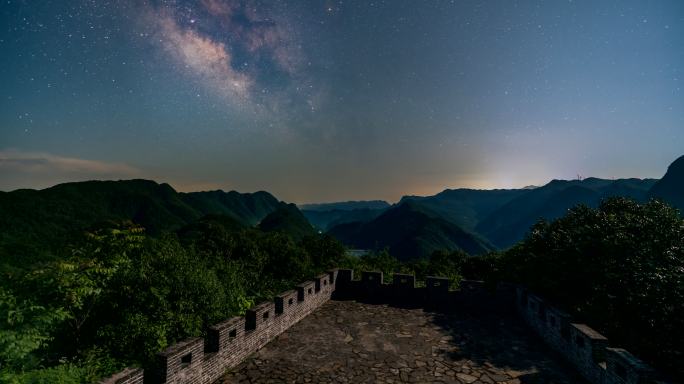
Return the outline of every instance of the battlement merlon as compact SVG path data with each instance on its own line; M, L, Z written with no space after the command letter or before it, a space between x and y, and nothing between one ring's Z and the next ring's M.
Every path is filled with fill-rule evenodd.
M336 285L337 277L339 270L338 268L333 268L327 271L327 272L329 276L329 283L334 286Z
M272 301L261 303L247 310L245 316L246 323L245 324L246 330L249 331L256 329L260 325L265 322L268 321L271 315L275 313L275 303Z
M571 323L571 339L579 355L584 354L584 358L588 361L592 361L597 364L605 361L606 349L609 344L608 339L596 331L585 324L579 324Z
M349 286L349 284L353 281L354 277L354 271L351 269L339 269L338 271L336 285L337 287L341 287L343 288Z
M221 351L234 339L238 336L238 330L244 330L245 326L245 318L240 316L238 317L233 317L211 326L207 329L207 335L206 352L212 353Z
M282 314L285 310L285 308L295 304L298 300L298 294L297 290L289 290L281 293L274 298L275 306L275 311L276 315Z
M157 354L156 358L155 371L157 378L167 378L174 377L184 370L194 370L201 367L204 356L204 339L199 337L191 337L170 346Z
M311 280L297 285L295 287L298 293L298 301L304 301L306 297L310 296L310 295L314 294L315 285L314 281Z
M326 274L321 274L314 277L313 280L315 284L315 292L320 292L322 288L327 288L327 287L329 283L329 274L325 273Z

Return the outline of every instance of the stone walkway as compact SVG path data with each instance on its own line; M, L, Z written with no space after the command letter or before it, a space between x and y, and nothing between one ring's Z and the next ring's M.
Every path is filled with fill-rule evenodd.
M485 315L470 317L466 315L444 315L424 312L417 309L402 309L379 305L370 305L349 301L330 301L225 375L218 383L472 383L540 384L586 383L527 331L517 319Z

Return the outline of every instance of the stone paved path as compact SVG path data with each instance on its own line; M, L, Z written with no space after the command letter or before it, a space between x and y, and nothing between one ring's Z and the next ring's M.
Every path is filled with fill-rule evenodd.
M539 341L531 336L517 319L483 315L471 318L467 314L450 316L425 312L415 309L401 309L380 305L370 305L349 301L330 301L225 375L218 383L459 383L554 384L587 383L563 364Z

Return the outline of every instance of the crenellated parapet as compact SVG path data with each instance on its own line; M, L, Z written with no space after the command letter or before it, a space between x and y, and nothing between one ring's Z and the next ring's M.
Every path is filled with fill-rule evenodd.
M460 280L458 289L453 290L447 277L426 277L424 286L417 287L414 275L394 274L387 284L382 272L362 271L359 279L354 279L354 271L349 269L333 269L278 295L271 301L261 303L250 308L244 316L230 318L208 328L206 338L189 338L173 345L158 354L154 366L144 369L129 368L103 381L107 384L179 384L183 383L210 384L219 379L227 369L233 368L303 318L332 298L390 305L444 312L457 311L516 311L535 333L570 362L590 382L598 384L634 384L657 383L653 370L624 349L610 347L608 339L585 324L573 323L570 315L549 304L523 287L510 284L500 284L494 289L479 281Z
M471 288L468 292L468 296L464 295L462 291L450 289L450 279L443 277L427 276L423 286L416 286L416 279L414 275L404 274L393 274L390 279L386 279L382 272L376 271L362 271L359 279L355 279L354 270L340 269L338 277L337 288L334 298L339 299L351 299L369 303L385 303L400 307L419 308L448 311L457 308L469 307L469 298L474 297L478 294L488 294L493 300L493 295L487 293L482 282L472 281L462 282Z
M333 269L276 296L273 301L263 302L249 309L244 316L232 317L208 328L206 338L192 337L170 346L158 354L154 365L145 369L129 368L102 381L107 384L211 384L220 378L227 369L237 366L248 356L256 351L329 300L335 290L338 269Z
M520 286L508 286L515 291L515 306L519 314L535 333L539 335L548 345L563 356L590 382L598 384L630 384L663 383L657 380L653 369L624 349L609 347L609 340L598 332L585 324L573 323L570 315L548 303L543 299Z

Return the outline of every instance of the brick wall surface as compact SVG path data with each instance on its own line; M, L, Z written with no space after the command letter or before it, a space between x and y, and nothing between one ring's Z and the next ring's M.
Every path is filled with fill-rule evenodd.
M336 269L297 286L295 290L286 291L275 297L273 301L261 303L248 310L246 316L230 318L209 328L206 339L198 338L189 338L171 346L158 354L156 364L146 370L129 368L101 382L105 384L162 384L210 384L217 380L226 370L239 364L249 355L261 348L274 338L330 299L335 289L335 281L337 277Z
M518 313L534 332L540 336L548 345L562 355L568 361L590 382L598 384L631 384L666 383L657 379L654 371L647 365L627 351L619 348L610 348L608 339L587 325L583 324L572 323L570 315L550 305L543 299L529 292L523 287L508 286L515 291L515 300Z

